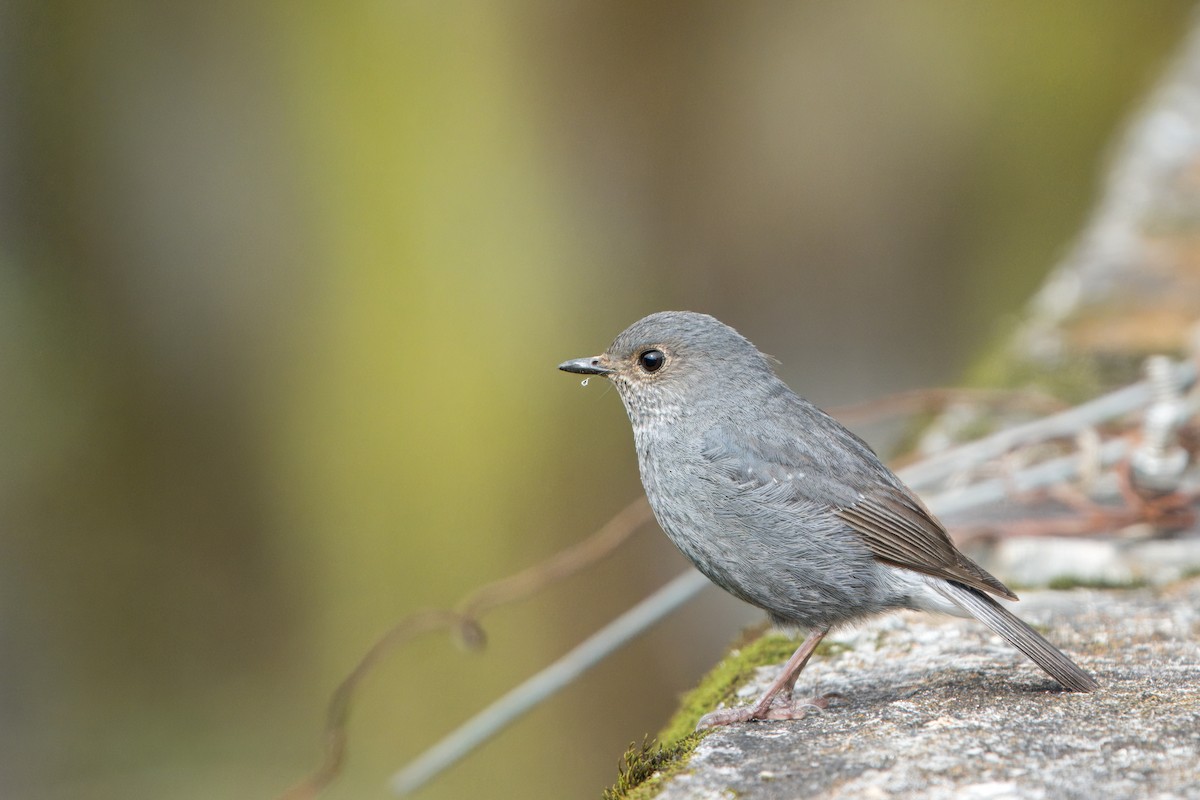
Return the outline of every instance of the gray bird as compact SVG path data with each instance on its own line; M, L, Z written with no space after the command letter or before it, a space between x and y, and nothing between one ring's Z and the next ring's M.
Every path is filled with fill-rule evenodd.
M599 356L566 361L558 369L579 374L605 376L616 386L632 424L642 481L657 521L680 551L710 580L733 595L766 611L775 624L807 630L808 635L765 694L752 706L715 711L703 717L698 728L757 719L788 719L803 716L805 704L792 705L790 692L817 644L832 628L884 611L906 608L974 617L1030 658L1066 689L1088 693L1098 687L1096 680L990 596L1018 599L1006 586L957 550L942 525L859 437L794 392L776 376L768 360L746 338L711 316L689 312L659 312L632 324Z

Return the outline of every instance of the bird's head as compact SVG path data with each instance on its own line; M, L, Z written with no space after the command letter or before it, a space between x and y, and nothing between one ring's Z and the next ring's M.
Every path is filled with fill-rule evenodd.
M713 404L736 407L747 388L767 379L776 380L767 358L737 331L708 315L692 312L667 311L653 314L638 321L618 335L606 351L600 355L570 360L559 365L559 369L577 374L605 376L615 385L634 424L643 423L648 417L669 413L673 415Z

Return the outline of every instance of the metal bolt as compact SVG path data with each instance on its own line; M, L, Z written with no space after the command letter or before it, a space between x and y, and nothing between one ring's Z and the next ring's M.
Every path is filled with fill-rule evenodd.
M1148 358L1145 363L1145 371L1152 390L1152 402L1144 415L1142 442L1132 455L1133 479L1137 486L1154 491L1168 492L1177 489L1188 462L1188 453L1177 444L1175 435L1185 416L1184 400L1179 383L1175 377L1175 364L1168 356L1156 355Z

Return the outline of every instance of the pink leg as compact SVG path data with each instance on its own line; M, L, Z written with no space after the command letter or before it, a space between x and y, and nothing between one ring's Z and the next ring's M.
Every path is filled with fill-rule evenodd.
M808 706L823 708L829 703L826 697L815 698L795 706L790 702L780 705L776 698L781 694L790 699L791 693L800 674L820 642L829 631L828 626L809 635L784 666L777 678L754 705L735 708L720 709L703 716L697 726L697 730L728 724L758 719L799 719L806 715Z

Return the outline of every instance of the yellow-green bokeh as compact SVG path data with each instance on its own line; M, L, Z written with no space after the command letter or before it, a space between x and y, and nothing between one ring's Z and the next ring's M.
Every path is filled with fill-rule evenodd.
M554 371L560 360L598 352L623 325L656 308L690 307L718 314L781 359L784 377L822 403L955 378L1050 268L1089 208L1106 145L1160 72L1188 23L1187 2L640 3L448 2L164 4L127 0L101 5L18 1L0 11L0 215L0 795L23 798L271 797L314 766L327 695L375 637L408 611L445 604L582 538L639 492L627 423L613 393ZM684 566L653 530L610 563L487 619L488 650L468 654L435 637L398 654L364 685L351 721L350 762L329 797L381 797L390 771ZM427 790L426 797L595 797L626 745L661 726L678 692L709 665L744 613L713 592L518 724Z

